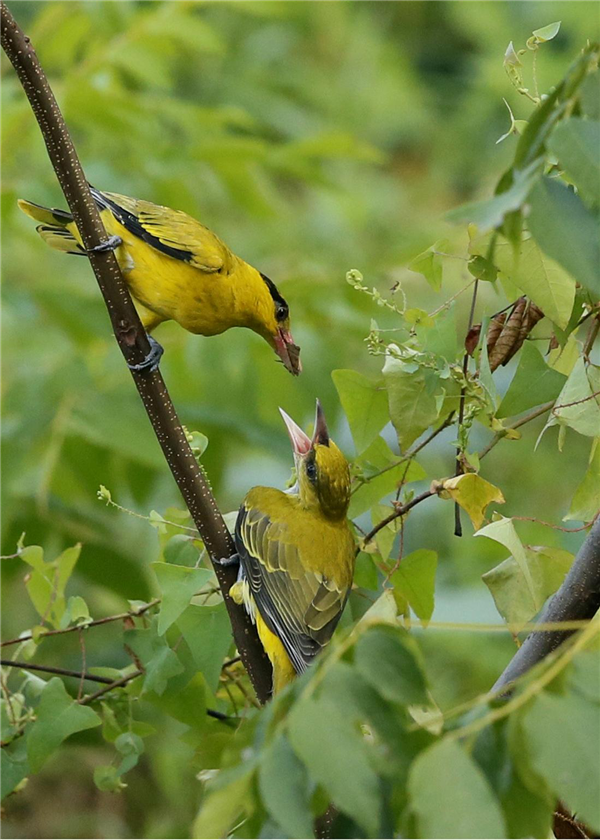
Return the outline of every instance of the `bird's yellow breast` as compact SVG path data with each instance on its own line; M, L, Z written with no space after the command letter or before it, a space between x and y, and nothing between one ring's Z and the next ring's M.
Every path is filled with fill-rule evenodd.
M232 326L247 326L240 314L240 295L246 293L246 272L252 268L235 256L228 272L206 272L197 267L164 254L127 230L113 215L109 210L102 210L101 216L108 234L120 236L122 243L115 251L120 266L134 298L157 317L151 319L151 329L162 321L174 320L191 333L207 336L220 334ZM70 224L69 229L80 240L76 225Z

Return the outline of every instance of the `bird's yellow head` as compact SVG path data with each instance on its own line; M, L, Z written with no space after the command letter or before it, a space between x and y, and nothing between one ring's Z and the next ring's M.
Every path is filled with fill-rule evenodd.
M251 317L254 322L251 327L262 336L271 346L275 351L288 371L294 375L300 375L302 368L299 356L301 350L294 342L290 329L289 309L286 301L281 295L273 282L264 274L256 272L260 279L258 286L258 297L251 301Z
M347 460L335 443L330 439L320 403L317 399L317 405L314 434L312 440L302 430L281 408L280 410L288 431L293 448L297 475L297 491L303 504L307 507L316 509L329 519L344 519L347 514L350 498L350 474Z

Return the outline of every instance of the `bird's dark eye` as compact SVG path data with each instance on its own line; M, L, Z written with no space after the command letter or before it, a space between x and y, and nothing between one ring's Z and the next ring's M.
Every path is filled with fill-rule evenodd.
M316 464L313 459L306 462L306 472L307 476L311 482L315 483L317 476L317 469Z
M277 304L275 308L275 316L277 321L280 322L284 321L288 317L289 311L287 305L283 304Z

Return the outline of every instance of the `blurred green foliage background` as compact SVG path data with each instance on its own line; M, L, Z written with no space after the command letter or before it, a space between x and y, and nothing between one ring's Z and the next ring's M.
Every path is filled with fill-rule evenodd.
M587 2L127 2L15 2L13 12L31 38L67 120L91 184L185 210L214 230L240 255L274 279L290 305L295 340L301 345L305 373L294 381L256 335L234 330L210 340L188 335L171 323L156 332L166 351L161 367L184 424L210 437L204 462L223 511L235 510L247 488L258 483L283 485L292 461L278 405L306 426L312 418L315 395L321 398L335 438L352 455L351 441L330 373L347 367L377 375L382 359L369 357L364 341L372 316L384 327L394 327L393 313L385 313L345 283L346 270L355 268L384 293L399 279L411 305L432 311L469 280L463 260L449 266L439 296L405 264L443 235L459 253L467 235L443 222L443 212L471 197L486 196L513 155L515 137L495 145L509 125L505 96L517 118L527 118L531 106L510 87L501 64L509 40L521 47L533 29L562 19L561 33L537 57L541 91L559 79L586 39L598 37L596 7ZM80 540L85 544L71 589L85 597L96 617L126 608L126 598L147 599L155 586L147 567L159 551L156 532L148 523L106 507L95 497L99 484L107 486L121 505L144 514L182 504L116 345L89 265L47 250L16 206L18 196L58 207L65 206L37 126L11 67L2 57L3 448L2 553L12 555L21 532L52 555ZM120 797L96 791L90 777L100 747L92 734L77 737L8 807L6 837L183 837L197 808L197 793L189 786L186 746L172 738L173 720L149 742L147 754ZM571 432L561 454L553 431L532 451L542 420L525 428L522 441L498 445L486 461L483 475L501 487L507 501L502 513L560 522L586 466L589 444ZM406 530L405 551L430 547L440 553L434 620L497 621L493 601L479 577L504 554L488 540L455 539L452 505L433 502L417 508ZM436 633L422 643L450 703L489 687L514 648L504 635ZM37 621L24 591L22 563L3 559L4 634L13 636ZM108 628L88 641L88 663L121 666L124 654ZM452 473L451 428L424 455L429 481ZM576 549L582 538L522 522L523 541ZM45 662L78 668L81 656L75 637L44 649ZM477 319L503 306L489 286L481 297ZM458 297L458 335L465 334L469 300Z

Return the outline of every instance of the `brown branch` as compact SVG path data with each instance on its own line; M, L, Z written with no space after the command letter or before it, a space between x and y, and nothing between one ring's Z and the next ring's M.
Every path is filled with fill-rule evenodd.
M410 501L403 505L398 505L394 511L387 517L381 521L367 534L362 542L363 546L370 542L379 531L399 517L403 517L408 511L421 502L430 497L436 495L435 491L429 490L415 497ZM362 549L359 546L357 553Z
M50 159L80 234L109 313L117 342L128 363L140 363L151 349L113 251L91 251L107 239L106 233L63 117L33 48L4 3L1 3L2 46L16 71L41 130ZM133 378L166 460L212 560L232 625L234 638L258 697L263 702L269 698L271 687L271 668L254 626L243 608L234 603L229 596L229 590L235 581L237 572L234 567L223 567L213 561L229 556L234 552L233 543L209 486L192 452L159 370L149 373L132 372Z
M599 332L600 332L600 314L596 314L594 322L591 326L583 348L583 355L585 359L588 359Z
M358 486L351 492L354 493L362 486L377 477L413 458L445 429L452 423L455 411L451 411L441 425L439 426L418 444L411 449L402 457L393 463L389 464L362 480Z
M600 390L595 392L594 392L584 398L571 402L564 404L555 405L552 410L552 414L556 414L559 410L581 404L595 398L600 395Z
M547 412L553 407L555 401L552 400L536 408L514 423L509 427L512 429L516 429ZM505 438L509 428L505 431L497 433L494 437L478 455L479 460L486 456L496 445L501 440Z
M546 606L536 624L543 624L559 622L568 622L593 619L600 607L600 515L596 519L580 549L562 585ZM492 692L509 691L513 682L542 660L576 631L572 629L565 629L530 633L493 686Z
M479 283L479 279L476 279L473 289L467 329L467 336L471 330L473 323ZM457 423L459 436L460 438L460 430L463 424L465 403L466 387L464 384L461 389L459 401L459 410ZM462 537L462 527L460 509L459 503L455 503L454 509L455 515L455 524L454 535ZM463 474L462 451L459 444L456 453L456 460L455 477ZM465 381L468 371L469 353L465 352L463 359L463 365L462 370ZM493 236L490 250L492 250L495 239Z
M50 630L39 634L38 638L44 638L52 636L56 636L78 631L92 627L106 624L112 622L140 616L148 610L160 603L160 599L156 598L139 608L88 622L84 625L77 625L58 630ZM0 647L10 646L24 642L34 638L30 632L19 637L8 640L0 643Z
M83 671L82 672L56 667L32 663L22 662L11 660L0 660L0 665L4 667L18 668L22 669L43 672L63 676L67 676L79 679L84 680L107 684L108 685L112 684L113 680L103 677L90 674Z

